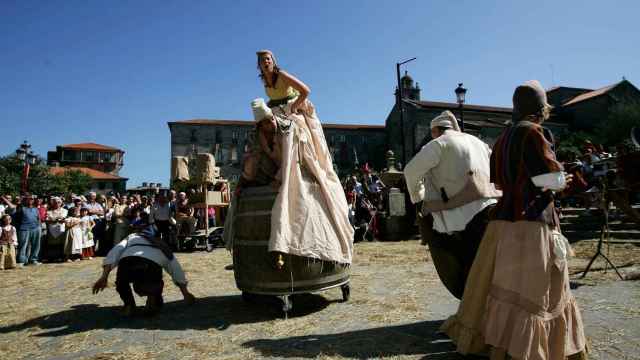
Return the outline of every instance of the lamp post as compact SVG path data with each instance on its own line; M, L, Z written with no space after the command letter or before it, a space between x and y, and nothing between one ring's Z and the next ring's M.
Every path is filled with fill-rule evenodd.
M397 92L397 101L400 113L401 138L402 142L402 165L404 166L406 163L406 143L405 145L406 140L404 134L404 110L402 98L402 86L400 76L400 66L407 63L417 59L416 57L397 63L396 64L397 86L398 91Z
M23 162L23 171L21 179L21 192L23 193L27 192L28 188L28 180L30 165L35 164L37 157L31 149L31 145L25 140L16 151L17 158Z
M463 133L464 131L464 114L463 107L465 100L467 89L463 87L463 83L459 83L457 89L456 87L455 92L460 111L460 128Z

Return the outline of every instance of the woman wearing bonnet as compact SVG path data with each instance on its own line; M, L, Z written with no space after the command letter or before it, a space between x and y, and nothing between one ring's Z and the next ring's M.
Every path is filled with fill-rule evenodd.
M442 328L457 345L457 351L464 354L490 351L492 360L509 358L535 360L570 359L586 359L586 343L580 311L570 289L567 258L572 252L568 242L559 231L559 221L554 204L554 191L561 191L568 182L541 125L548 118L551 107L547 102L546 94L539 81L529 81L516 88L513 97L513 125L504 130L494 145L491 157L491 181L503 191L503 197L499 199L472 266L458 312L444 323Z
M257 51L260 75L269 101L257 99L252 102L254 117L258 123L257 148L264 154L262 162L272 162L274 184L279 187L279 191L272 210L269 250L344 264L350 264L352 259L353 231L348 219L348 208L343 189L334 168L321 125L313 105L308 99L310 88L295 77L279 68L272 52L268 50ZM265 166L254 166L259 175L260 169L266 170ZM249 160L260 165L260 159Z

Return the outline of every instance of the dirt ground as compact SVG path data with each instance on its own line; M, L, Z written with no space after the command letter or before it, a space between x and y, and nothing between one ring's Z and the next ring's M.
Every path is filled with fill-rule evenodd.
M257 305L244 303L234 283L233 272L225 269L232 259L224 249L216 249L213 253L199 252L178 255L191 282L190 286L199 301L189 308L182 301L179 292L166 278L166 306L161 314L153 318L137 317L130 319L119 316L119 299L111 283L102 295L92 296L90 287L100 271L100 259L61 264L48 264L0 273L0 359L210 359L295 358L331 359L354 358L425 359L461 359L448 339L436 332L442 321L455 312L458 303L441 284L426 250L418 241L357 243L351 279L352 299L344 304L339 289L293 298L294 308L288 320L284 320L276 304ZM576 279L572 284L581 309L592 350L591 359L640 359L640 281L619 281L610 268L606 273L600 270L589 273L585 279ZM626 274L638 269L640 262L640 247L633 244L615 244L606 250L614 263L628 265L621 270ZM595 241L581 241L574 244L577 256L571 263L571 271L578 272L595 251ZM594 266L602 269L605 263L598 259Z

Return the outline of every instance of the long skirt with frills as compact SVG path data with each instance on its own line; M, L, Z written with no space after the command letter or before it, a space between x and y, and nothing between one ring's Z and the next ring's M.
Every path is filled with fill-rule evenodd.
M489 223L472 267L458 311L444 323L441 329L455 342L459 353L491 353L491 359L503 359L508 354L512 359L545 360L572 358L585 358L585 338L580 311L570 290L567 261L556 261L553 249L554 243L552 232L549 226L540 222L523 221L513 222L497 220Z

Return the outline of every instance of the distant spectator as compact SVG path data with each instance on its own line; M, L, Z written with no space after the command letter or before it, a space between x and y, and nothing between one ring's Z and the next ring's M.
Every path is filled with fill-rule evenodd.
M62 207L62 199L55 197L51 198L49 208L46 214L47 234L43 250L46 259L52 261L66 259L64 252L67 237L66 232L65 221L69 211Z
M90 192L88 196L86 204L84 205L88 210L88 214L91 218L94 224L93 229L92 227L93 242L97 247L100 255L106 255L110 248L106 242L102 242L104 238L106 228L106 224L104 219L105 211L104 207L99 203L97 201L97 194L94 192Z
M11 213L9 205L12 201L12 196L10 195L6 195L4 196L0 196L0 216L7 214L11 216L10 212Z
M81 207L74 206L69 211L69 215L67 218L65 223L67 231L67 246L65 249L65 255L68 262L72 260L79 260L82 256L82 251L84 242L83 240L84 236L83 229L81 225Z
M35 205L38 210L40 223L44 223L46 221L47 209L47 204L45 203L43 198L39 197L35 199Z
M113 244L119 243L122 239L128 235L128 231L129 221L128 217L129 213L129 209L127 203L127 196L123 194L118 201L114 202L113 211L112 221L113 231Z
M16 266L16 255L17 235L17 231L15 227L11 225L12 217L6 214L1 217L2 223L2 227L0 227L0 270L15 268Z
M38 209L35 207L33 195L27 193L22 199L22 204L19 206L14 214L14 221L15 225L18 230L18 256L17 260L18 266L23 266L28 263L35 265L41 264L38 260L41 242L41 224Z
M157 197L157 203L155 203L151 209L149 218L151 224L155 224L156 227L160 236L165 242L169 243L171 235L170 222L171 217L172 217L170 205L165 195L161 193Z
M178 195L178 200L176 204L176 220L179 234L184 234L185 228L186 227L187 234L192 234L195 230L197 220L194 216L194 209L189 202L185 193L181 191Z
M92 231L95 226L94 216L90 215L90 209L86 206L81 208L80 213L81 216L80 221L80 225L82 229L82 238L83 242L82 249L82 259L92 259L95 254L94 249L95 243L93 231Z
M64 205L63 207L68 210L74 207L74 200L75 196L73 193L69 193L64 199Z

